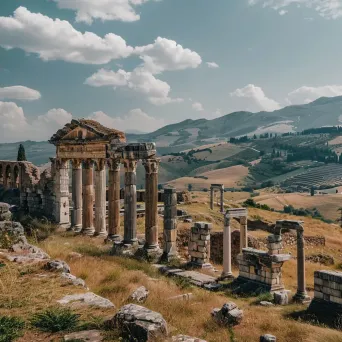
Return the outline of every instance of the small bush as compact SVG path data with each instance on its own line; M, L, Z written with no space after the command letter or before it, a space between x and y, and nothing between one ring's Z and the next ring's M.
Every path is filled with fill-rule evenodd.
M0 316L0 342L11 342L23 335L22 330L24 329L25 325L24 321L19 318L16 317Z
M265 293L262 293L257 296L256 303L261 303L259 302L265 301L272 302L273 300L274 299L272 294L268 292L263 292Z
M52 333L62 331L69 331L74 330L77 326L79 322L79 315L73 313L70 309L60 308L51 308L44 311L36 314L32 317L31 321L31 325L40 330L46 332L50 332Z

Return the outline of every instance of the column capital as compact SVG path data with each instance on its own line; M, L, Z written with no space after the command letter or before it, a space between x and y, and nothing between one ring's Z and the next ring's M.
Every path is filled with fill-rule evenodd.
M131 172L135 173L137 168L137 163L138 161L134 159L124 159L123 162L125 170L125 172Z
M56 158L55 161L54 160L57 169L67 168L69 160L67 159Z
M73 159L72 161L72 165L73 169L80 169L82 165L82 160L78 159Z
M231 218L226 216L224 218L224 226L226 227L230 226L230 224Z
M86 159L82 161L83 167L84 168L88 169L92 167L93 165L93 160L91 159Z
M160 160L159 158L156 158L152 159L145 159L143 160L143 164L145 168L147 174L158 173L159 169Z
M115 159L111 158L107 160L107 164L110 170L113 171L120 171L121 161L119 159Z
M94 159L95 170L98 171L103 171L105 169L106 161L105 159L96 159L95 161Z

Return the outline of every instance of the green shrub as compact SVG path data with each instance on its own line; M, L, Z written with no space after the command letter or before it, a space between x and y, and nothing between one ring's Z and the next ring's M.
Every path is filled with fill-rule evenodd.
M11 342L23 335L23 330L25 326L25 325L24 321L19 318L16 317L0 316L0 342Z
M36 328L42 331L47 332L53 332L51 333L62 331L69 331L74 330L77 326L79 322L79 315L74 313L69 309L55 307L57 308L51 308L44 311L36 314L32 317L31 321L31 325Z

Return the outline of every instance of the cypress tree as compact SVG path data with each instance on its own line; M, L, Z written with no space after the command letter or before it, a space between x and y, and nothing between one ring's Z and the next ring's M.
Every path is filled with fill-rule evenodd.
M25 149L23 145L21 143L19 146L17 157L17 161L24 161L28 160L26 158Z

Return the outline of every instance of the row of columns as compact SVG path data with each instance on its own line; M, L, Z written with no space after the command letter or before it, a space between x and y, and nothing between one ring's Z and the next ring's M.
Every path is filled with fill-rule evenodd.
M74 205L71 220L71 228L86 235L105 236L110 240L118 240L120 236L120 169L121 161L112 159L108 160L102 159L93 161L88 159L84 161L78 160L72 160L72 197ZM142 161L146 171L145 225L146 229L146 248L151 249L158 248L158 177L159 159L147 159ZM137 218L136 179L137 160L126 158L123 162L125 171L124 218L124 231L123 242L127 244L137 244L137 237L136 222ZM63 223L63 208L68 207L68 160L57 160L56 167L56 190L57 220ZM108 178L109 189L108 194L108 232L106 225L106 163L109 167ZM93 209L95 197L95 219ZM92 181L95 177L95 189Z

